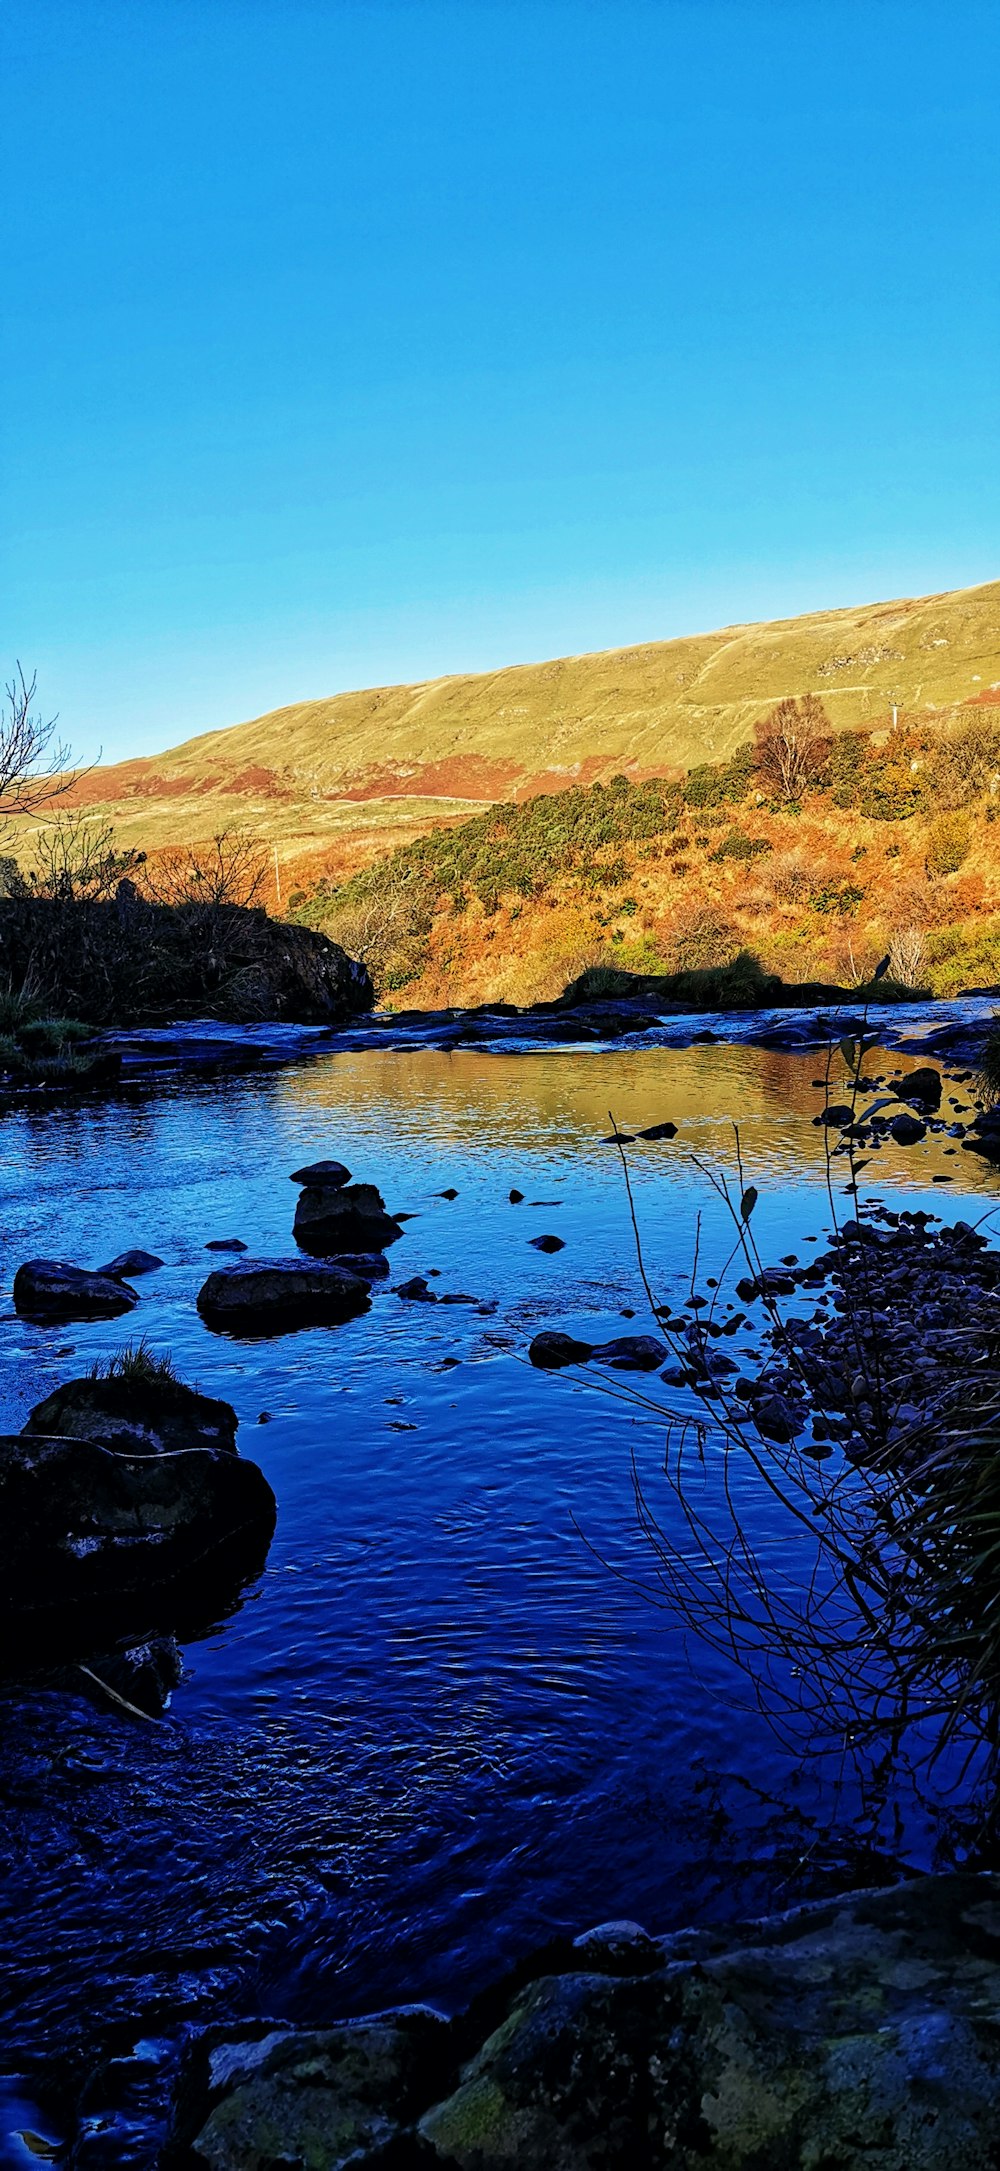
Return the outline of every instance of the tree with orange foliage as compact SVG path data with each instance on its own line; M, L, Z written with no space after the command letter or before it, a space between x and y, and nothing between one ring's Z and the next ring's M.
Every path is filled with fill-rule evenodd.
M813 693L806 693L800 700L790 697L783 698L766 718L759 720L755 728L757 775L767 790L788 802L795 801L824 768L829 754L831 727L822 702Z

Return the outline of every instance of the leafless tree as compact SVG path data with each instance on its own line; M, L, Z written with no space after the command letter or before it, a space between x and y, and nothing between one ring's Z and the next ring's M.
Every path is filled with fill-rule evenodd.
M34 846L34 862L28 873L25 886L29 893L65 904L110 899L122 878L132 877L145 862L145 852L117 846L112 825L95 821L80 810L59 817L38 831Z
M759 720L755 731L757 772L765 788L786 801L795 801L824 768L829 752L831 727L822 703L814 694L806 693L800 700L790 697L781 700L766 718Z
M57 716L47 720L32 708L37 689L36 673L28 680L21 664L17 661L12 679L5 686L6 701L0 707L0 811L4 815L29 813L66 791L74 780L69 749L56 735Z
M156 902L174 905L198 905L216 910L229 906L249 907L259 902L269 877L267 853L252 832L234 827L217 833L207 844L190 846L147 863L143 887Z

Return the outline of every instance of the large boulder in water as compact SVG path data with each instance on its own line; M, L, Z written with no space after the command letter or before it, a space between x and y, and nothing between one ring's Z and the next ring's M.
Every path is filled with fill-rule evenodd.
M112 1318L132 1310L139 1301L137 1294L127 1283L109 1274L87 1271L67 1262L45 1259L33 1259L22 1264L15 1275L13 1289L14 1306L22 1316L40 1321L62 1321Z
M292 1260L265 1262L246 1262L211 1273L199 1292L196 1305L207 1326L237 1334L275 1334L308 1324L333 1323L364 1312L369 1306L369 1281L335 1261Z
M258 1466L233 1453L204 1448L133 1456L83 1439L0 1435L0 1615L14 1643L29 1619L40 1628L101 1612L155 1619L167 1606L208 1604L213 1610L232 1580L260 1572L275 1525L275 1496Z
M300 1193L294 1217L294 1237L300 1247L315 1256L326 1257L352 1251L378 1251L402 1235L400 1224L387 1213L382 1196L374 1185L364 1183L332 1186L324 1184L308 1184Z
M101 1377L86 1377L65 1382L31 1411L23 1430L24 1435L65 1437L93 1441L105 1447L139 1455L172 1453L189 1448L208 1448L235 1454L237 1422L235 1410L225 1401L206 1397L165 1373L152 1370Z

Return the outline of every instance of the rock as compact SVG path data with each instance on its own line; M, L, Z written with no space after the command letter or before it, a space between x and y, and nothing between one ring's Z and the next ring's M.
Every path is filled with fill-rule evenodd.
M638 2171L798 2171L798 2166L859 2171L876 2159L888 2171L991 2171L1000 2123L1000 2046L986 2019L1000 1993L999 1880L960 1875L917 1879L889 1891L857 1894L728 1932L684 1932L663 1941L665 1967L615 1980L593 1973L548 1975L516 1993L503 2023L465 2067L457 2090L425 2114L418 2128L445 2166L478 2171Z
M544 1330L532 1339L529 1349L529 1361L538 1368L551 1369L588 1361L592 1353L592 1346L588 1343L556 1330Z
M647 1371L656 1370L669 1355L668 1346L653 1335L620 1337L592 1349L591 1354L594 1360L617 1369Z
M202 1448L159 1454L132 1455L85 1440L24 1435L0 1437L0 1615L12 1630L29 1618L41 1627L109 1607L141 1613L147 1622L164 1596L193 1605L203 1593L214 1611L222 1578L260 1572L276 1521L274 1495L258 1467L234 1453Z
M310 1164L292 1173L290 1181L301 1186L339 1189L351 1182L351 1173L343 1163L330 1159Z
M204 1247L214 1252L245 1253L248 1248L247 1243L236 1237L225 1239L208 1241Z
M118 1645L112 1651L99 1653L88 1660L89 1673L82 1676L96 1701L101 1702L103 1690L108 1689L154 1718L161 1715L183 1677L183 1661L175 1636L165 1633ZM78 1671L73 1679L73 1686L79 1690L81 1682Z
M449 1187L442 1190L437 1196L443 1199L450 1201L454 1200L459 1195L457 1189L453 1187Z
M840 1128L853 1122L854 1112L851 1106L847 1104L831 1104L824 1109L816 1120L821 1125Z
M618 1977L647 1974L662 1963L662 1948L641 1926L631 1920L617 1920L600 1924L574 1938L572 1950L582 1971Z
M430 1291L426 1277L415 1276L402 1284L396 1286L394 1293L399 1297L408 1301L433 1303L437 1301L436 1293Z
M153 1271L163 1266L164 1261L156 1255L141 1249L135 1249L123 1252L110 1262L96 1270L99 1274L115 1279L130 1279Z
M370 1283L378 1280L387 1279L390 1272L389 1263L381 1252L338 1254L328 1262L332 1265L336 1265Z
M908 1114L900 1114L894 1118L889 1127L889 1133L898 1145L907 1146L917 1143L926 1136L926 1124L915 1116Z
M200 1289L196 1305L207 1326L237 1334L281 1333L308 1324L337 1322L368 1310L370 1299L368 1281L331 1260L309 1262L297 1260L247 1263L214 1271Z
M523 1202L524 1194L516 1188L512 1188L508 1194L510 1203L517 1204Z
M932 1112L940 1106L942 1094L942 1077L940 1071L931 1066L922 1066L905 1077L896 1085L898 1098L919 1106L923 1111Z
M448 2080L449 2024L429 2008L413 2007L340 2024L327 2030L297 2031L273 2025L212 2030L194 2044L182 2073L171 2147L207 2171L288 2171L335 2171L381 2161L381 2150L412 2123L421 2108Z
M639 1138L648 1141L655 1141L674 1138L677 1134L677 1125L669 1121L665 1121L641 1130L635 1135Z
M556 1236L549 1234L544 1234L529 1240L533 1247L545 1253L553 1253L565 1248L564 1241Z
M805 1419L784 1396L777 1394L765 1394L754 1399L752 1406L753 1421L761 1436L780 1444L786 1444L795 1438L805 1427Z
M296 1206L294 1232L296 1243L315 1256L327 1257L347 1251L379 1251L402 1234L399 1224L387 1214L381 1195L375 1186L367 1184L351 1184L347 1186L310 1185L302 1190Z
M236 1453L236 1411L225 1401L208 1398L172 1378L113 1376L100 1378L86 1377L64 1383L32 1410L23 1428L24 1435L55 1436L94 1441L107 1448L137 1455L155 1455L202 1447Z
M112 1318L132 1310L138 1302L137 1293L126 1283L110 1275L87 1271L66 1262L43 1259L26 1261L16 1272L13 1287L14 1308L23 1316L41 1321L61 1321Z

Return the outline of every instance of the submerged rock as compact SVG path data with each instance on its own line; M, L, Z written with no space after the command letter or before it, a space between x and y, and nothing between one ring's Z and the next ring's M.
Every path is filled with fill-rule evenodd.
M233 1333L277 1333L311 1323L331 1323L354 1316L369 1308L369 1282L333 1260L313 1261L296 1260L243 1263L214 1271L200 1289L196 1306L208 1326Z
M153 1609L168 1594L190 1601L202 1587L214 1603L222 1574L259 1572L273 1531L276 1511L272 1490L258 1467L234 1453L205 1448L135 1456L85 1440L24 1435L0 1437L0 1619L18 1634L28 1618L41 1625L98 1608Z
M85 1377L64 1383L32 1410L22 1430L26 1436L55 1436L93 1441L107 1448L142 1455L155 1455L205 1447L235 1454L238 1419L228 1402L207 1397L168 1376L151 1373L146 1376Z
M162 1267L165 1263L159 1256L141 1249L132 1249L117 1255L112 1261L96 1270L99 1274L116 1279L128 1279L151 1272Z
M653 1335L620 1337L593 1348L590 1354L594 1360L616 1369L648 1371L657 1369L670 1354L667 1345Z
M376 1251L395 1241L402 1233L398 1222L386 1212L383 1198L373 1184L307 1185L301 1192L296 1207L293 1233L299 1246L315 1256L326 1257L347 1251Z
M126 1283L106 1273L87 1271L67 1262L35 1258L22 1264L14 1277L13 1296L16 1310L24 1316L38 1320L65 1321L116 1317L133 1309L139 1300L136 1292Z

